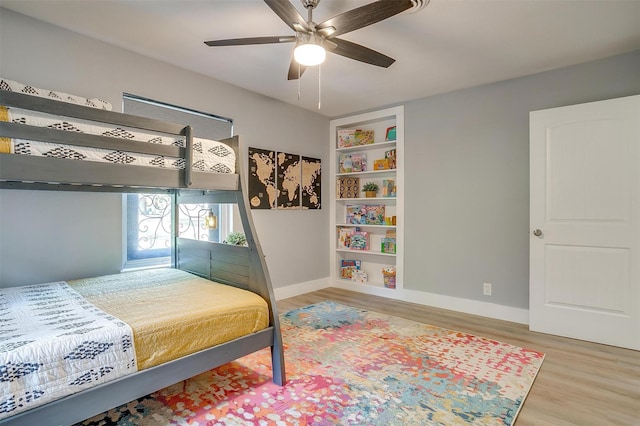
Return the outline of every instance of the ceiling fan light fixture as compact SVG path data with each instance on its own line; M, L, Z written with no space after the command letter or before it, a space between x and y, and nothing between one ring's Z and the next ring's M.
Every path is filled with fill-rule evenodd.
M326 49L321 45L321 41L314 36L310 36L309 40L298 44L294 50L294 57L297 63L306 66L313 66L318 65L324 62L326 58Z

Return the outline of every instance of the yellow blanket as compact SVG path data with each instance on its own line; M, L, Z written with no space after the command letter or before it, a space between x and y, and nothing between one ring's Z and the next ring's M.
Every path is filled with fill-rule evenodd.
M261 297L251 292L206 280L176 269L156 269L139 271L71 281L69 285L98 307L127 323L133 330L139 371L266 328L269 320L267 304Z

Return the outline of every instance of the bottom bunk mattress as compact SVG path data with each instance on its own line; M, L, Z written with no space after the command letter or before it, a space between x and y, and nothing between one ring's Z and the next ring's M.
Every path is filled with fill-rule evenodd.
M266 328L269 324L269 310L266 302L258 295L248 291L210 281L176 269L158 269L131 272L73 281L0 289L0 419L137 371L167 362Z
M65 282L57 282L4 289L0 289L0 418L4 418L57 399L118 378L136 371L136 361L132 341L132 330L125 323L92 305Z
M94 305L125 322L132 328L138 369L145 369L266 328L269 324L269 311L266 301L254 293L227 285L216 283L177 269L152 269L78 280L69 281L69 285Z

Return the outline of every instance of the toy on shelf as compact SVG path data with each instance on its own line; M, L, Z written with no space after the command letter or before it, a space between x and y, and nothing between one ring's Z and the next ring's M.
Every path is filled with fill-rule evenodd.
M349 177L347 178L338 178L337 181L337 189L336 187L337 198L358 198L360 190L360 182L359 178L355 177Z
M396 268L392 266L393 267L386 267L382 269L383 278L385 287L395 289L396 287Z

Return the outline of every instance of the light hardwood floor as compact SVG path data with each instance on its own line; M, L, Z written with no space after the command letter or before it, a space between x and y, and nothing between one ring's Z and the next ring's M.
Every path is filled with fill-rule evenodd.
M545 353L545 360L516 422L516 426L539 425L553 425L606 426L611 425L640 426L640 352L538 333L529 331L526 325L497 320L450 311L334 288L329 288L318 291L278 301L277 306L280 313L325 300L331 300L355 307L395 316L493 339Z

